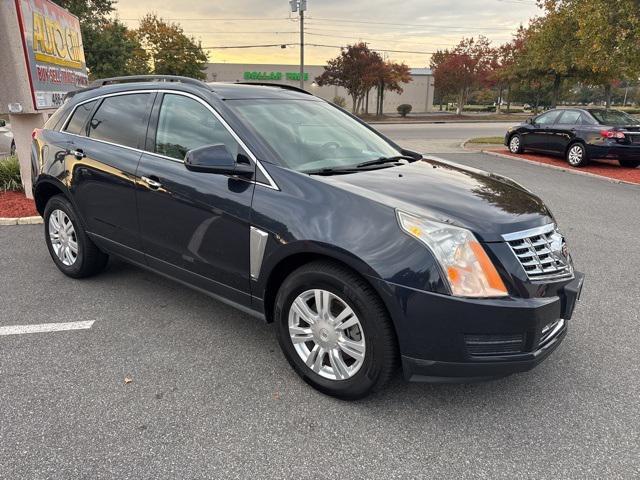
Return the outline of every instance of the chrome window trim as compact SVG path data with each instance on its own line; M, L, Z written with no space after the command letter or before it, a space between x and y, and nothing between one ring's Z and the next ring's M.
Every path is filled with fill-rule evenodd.
M246 152L257 167L269 182L268 184L256 181L250 181L252 183L276 190L280 190L276 183L253 153L224 119L212 106L202 99L197 96L190 93L175 90L161 89L144 89L121 92L117 92L95 96L80 102L75 105L70 112L60 128L60 132L82 138L88 138L92 140L146 154L180 163L184 163L184 161L175 158L136 148L71 133L65 130L71 118L75 111L79 106L89 102L109 97L133 94L152 93L164 93L180 95L196 100L208 109L222 124L225 128Z

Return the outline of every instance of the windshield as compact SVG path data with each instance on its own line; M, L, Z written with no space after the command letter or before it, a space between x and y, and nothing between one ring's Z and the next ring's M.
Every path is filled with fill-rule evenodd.
M599 123L605 125L617 126L632 125L636 125L640 124L640 122L631 116L624 112L616 110L591 110L590 112Z
M276 152L284 166L299 171L312 171L320 169L336 169L355 166L361 163L385 157L397 156L401 153L382 138L358 122L328 103L314 100L251 99L253 100L230 100L226 103Z

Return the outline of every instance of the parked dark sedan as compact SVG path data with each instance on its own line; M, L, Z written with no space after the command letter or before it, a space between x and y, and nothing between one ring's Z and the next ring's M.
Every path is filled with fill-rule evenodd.
M640 121L621 111L590 108L588 109L554 109L532 118L520 125L509 129L505 137L505 144L512 153L522 153L526 150L562 155L572 167L581 167L587 164L590 159L617 159L622 166L634 168L640 166Z
M340 398L356 399L383 385L401 362L406 379L428 381L468 381L499 377L533 368L553 351L564 338L582 283L551 213L539 198L509 179L422 155L402 148L344 110L293 87L207 83L181 77L111 79L73 94L34 136L32 156L36 205L44 219L45 240L54 264L67 276L78 278L99 273L112 255L172 278L272 323L285 356L297 373L317 389ZM242 360L251 369L261 368L248 356ZM65 295L63 283L45 286Z

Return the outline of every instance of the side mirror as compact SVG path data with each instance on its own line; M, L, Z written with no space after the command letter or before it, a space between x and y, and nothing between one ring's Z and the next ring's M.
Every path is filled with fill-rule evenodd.
M5 127L6 125L6 121L2 119L0 119L0 127Z
M254 174L254 167L250 162L244 163L238 163L233 157L224 144L215 144L200 147L190 150L186 154L184 162L187 169L191 171L219 174L246 176L250 176Z
M525 122L527 124L533 125L534 123L533 117L530 117L526 119Z

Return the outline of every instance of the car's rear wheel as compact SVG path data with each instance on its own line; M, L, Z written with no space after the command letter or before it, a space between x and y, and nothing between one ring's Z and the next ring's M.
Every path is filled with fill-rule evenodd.
M619 159L619 162L621 166L631 168L637 168L640 164L640 160L624 159Z
M298 374L308 383L323 393L347 400L360 398L381 387L389 380L396 366L397 358L395 334L386 310L379 297L363 279L351 271L335 263L319 261L301 267L289 275L280 288L276 299L274 315L278 340L287 359Z
M45 238L49 252L56 266L65 274L74 278L86 277L100 272L107 264L108 256L97 247L86 234L70 202L63 195L56 195L49 200L45 208L44 216Z
M574 143L567 148L566 159L569 164L574 167L582 167L588 164L589 161L586 149L583 144L579 143Z
M509 143L509 150L511 153L518 154L523 153L524 151L522 144L522 138L519 134L515 134L510 138Z

